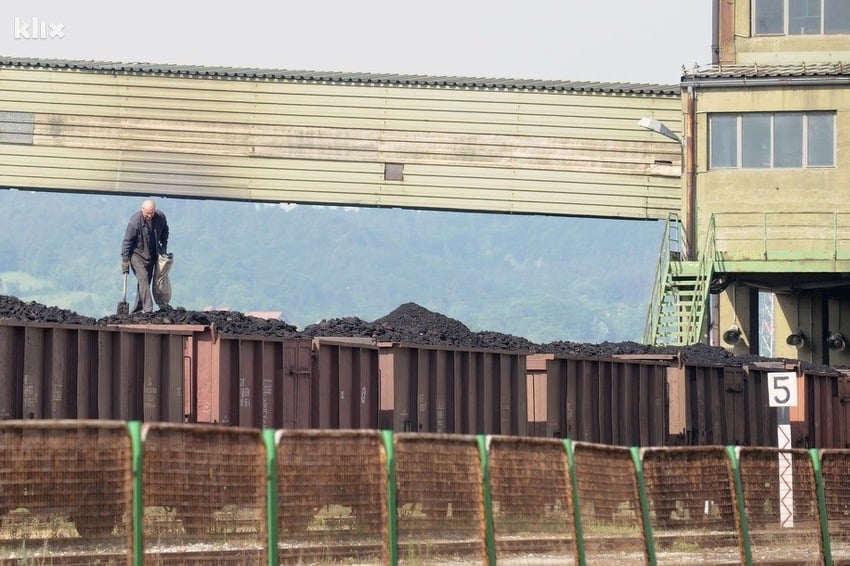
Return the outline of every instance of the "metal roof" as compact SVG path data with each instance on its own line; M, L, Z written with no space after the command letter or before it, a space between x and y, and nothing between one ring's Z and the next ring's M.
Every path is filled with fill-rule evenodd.
M13 58L0 56L0 67L13 67L152 75L166 75L202 78L208 77L215 78L325 83L336 83L354 85L420 86L427 87L468 88L620 94L680 95L680 86L646 83L623 83L567 81L439 76L282 70L254 68L214 67L188 65L114 62L29 58Z
M842 62L832 62L830 63L814 63L810 64L802 63L779 65L765 65L761 64L741 65L713 65L701 67L696 67L690 70L683 68L683 80L693 79L756 79L787 78L842 77L850 76L850 65Z

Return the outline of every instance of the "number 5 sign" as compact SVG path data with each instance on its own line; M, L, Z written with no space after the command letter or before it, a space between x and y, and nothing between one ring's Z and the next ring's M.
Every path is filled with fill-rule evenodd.
M768 372L768 385L769 407L793 407L797 406L797 376L795 372Z

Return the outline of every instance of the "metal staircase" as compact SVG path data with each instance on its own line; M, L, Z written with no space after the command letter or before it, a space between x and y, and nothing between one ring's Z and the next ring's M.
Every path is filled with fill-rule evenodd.
M666 234L661 247L654 291L648 314L644 338L645 343L656 346L672 345L683 346L701 342L704 323L713 273L714 243L714 223L712 218L706 240L706 245L702 249L698 261L686 260L683 256L682 227L677 215L671 214L667 222Z

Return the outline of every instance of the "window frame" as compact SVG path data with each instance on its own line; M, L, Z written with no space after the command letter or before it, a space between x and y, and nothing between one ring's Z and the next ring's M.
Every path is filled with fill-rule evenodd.
M750 5L750 11L751 15L750 19L751 37L805 36L830 35L846 35L850 34L850 14L848 14L848 22L843 23L846 31L826 31L827 26L826 22L828 9L827 3L834 0L818 0L820 7L819 14L818 31L813 33L790 33L791 0L780 0L782 7L782 32L768 32L760 33L757 29L757 19L758 9L760 2L767 2L771 0L751 0Z
M761 111L745 112L724 112L708 113L708 150L707 154L708 170L739 170L756 171L760 170L785 171L812 169L836 169L837 141L837 112L828 110L806 111L795 110L791 111L765 112ZM799 166L777 165L776 117L798 115L802 117L801 140L797 140L801 151ZM744 127L745 117L755 118L769 116L768 164L759 166L745 166L745 158L752 157L745 154L748 150L744 146ZM811 152L813 142L822 141L810 131L810 119L814 116L820 117L827 116L831 118L831 153L828 162L818 157L826 157L825 153L821 154ZM725 137L715 138L714 120L718 118L724 119L724 129L717 131L722 135L729 136L729 119L734 117L734 140ZM714 145L719 143L734 143L733 152L728 150L715 154ZM724 158L721 165L714 165L715 157ZM734 164L728 164L734 155ZM779 134L785 130L780 127Z

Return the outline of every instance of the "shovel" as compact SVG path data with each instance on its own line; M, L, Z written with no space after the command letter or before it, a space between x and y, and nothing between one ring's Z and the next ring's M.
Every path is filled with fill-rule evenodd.
M127 280L128 274L124 272L123 277L123 290L122 301L119 302L117 308L117 315L129 315L129 305L126 300L127 286Z

